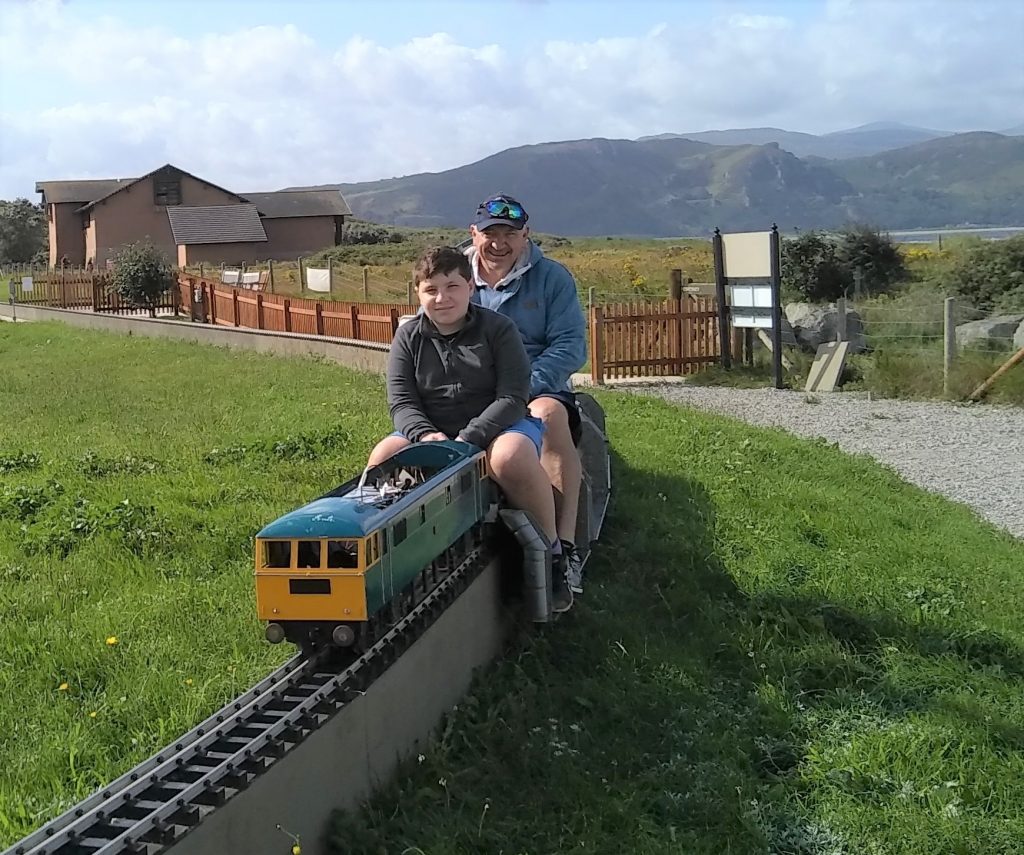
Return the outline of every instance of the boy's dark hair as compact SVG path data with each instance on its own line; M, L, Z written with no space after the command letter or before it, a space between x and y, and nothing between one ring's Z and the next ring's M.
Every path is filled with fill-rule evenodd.
M437 274L447 275L456 272L468 281L472 279L472 269L469 259L458 249L448 246L437 246L429 249L418 259L413 268L413 277L416 288L422 282Z

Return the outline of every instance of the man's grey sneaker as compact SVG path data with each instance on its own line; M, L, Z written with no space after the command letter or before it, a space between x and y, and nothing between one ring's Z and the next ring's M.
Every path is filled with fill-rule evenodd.
M565 559L565 571L566 579L569 589L575 594L583 594L583 570L582 557L574 543L561 539L562 548Z
M566 579L566 556L562 554L552 555L552 611L557 614L566 612L572 607L574 598Z

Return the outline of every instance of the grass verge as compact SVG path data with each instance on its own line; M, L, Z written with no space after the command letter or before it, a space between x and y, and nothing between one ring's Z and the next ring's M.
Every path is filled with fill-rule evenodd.
M266 521L333 486L360 467L371 444L389 428L381 380L322 363L80 331L60 324L0 324L0 558L0 757L0 850L135 764L263 677L292 651L266 644L256 619L252 583L252 536Z
M1024 841L1024 635L1018 618L1024 598L1024 546L977 519L971 511L908 485L869 458L846 456L831 446L672 407L656 400L598 391L613 439L615 492L606 530L591 567L587 594L572 612L544 632L525 631L446 722L430 748L404 765L395 783L357 813L337 815L330 837L337 853L743 853L1016 853Z

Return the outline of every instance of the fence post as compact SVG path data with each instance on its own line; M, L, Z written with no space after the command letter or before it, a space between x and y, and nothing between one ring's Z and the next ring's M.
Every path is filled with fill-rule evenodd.
M360 335L359 317L358 312L358 307L354 304L350 307L350 311L352 334L352 338L356 340L361 340Z
M238 294L237 289L232 289L232 301L233 323L235 327L239 327L239 315Z
M256 307L257 329L260 330L264 329L264 318L263 297L262 293L257 292L256 297Z
M92 301L94 313L99 311L100 297L100 293L101 286L94 277L92 281Z
M368 267L364 265L362 269L362 284L363 302L369 302L368 289Z
M180 301L181 295L181 283L180 278L176 277L171 290L171 297L173 313L176 319L179 315Z
M298 284L300 292L300 296L302 294L304 289L303 280L303 259L300 255L297 260L298 272Z
M721 363L722 367L727 370L731 368L730 344L729 329L730 325L729 308L727 304L724 268L723 241L720 231L717 227L713 235L714 258L714 265L718 319L718 334Z
M603 344L603 309L599 307L591 307L590 311L591 361L591 380L596 385L604 385Z
M407 301L410 305L414 303L415 287L415 283L411 276L407 286Z
M671 299L680 300L682 296L683 271L680 269L672 269L670 272L670 282L669 295Z
M328 293L333 295L334 277L334 272L333 259L328 259Z
M209 323L216 324L217 318L216 306L217 304L217 288L216 284L211 284L208 291L209 297L209 315L210 319Z
M286 298L283 302L284 327L286 332L292 332L292 327L290 309L290 300Z
M67 308L66 278L65 275L65 265L62 260L60 268L60 281L59 285L60 295L60 308Z
M316 333L319 337L324 335L324 327L322 309L322 304L318 301L315 306L315 323Z
M268 284L269 290L271 294L275 293L273 260L269 258L268 263Z
M837 327L838 341L842 342L848 340L847 318L847 302L845 297L839 297L837 300Z
M956 347L954 314L955 298L949 297L944 299L943 318L944 328L943 369L943 394L948 397L950 393L950 372L956 356Z
M399 310L396 308L392 308L390 311L391 324L392 332L392 337L396 333L399 325Z

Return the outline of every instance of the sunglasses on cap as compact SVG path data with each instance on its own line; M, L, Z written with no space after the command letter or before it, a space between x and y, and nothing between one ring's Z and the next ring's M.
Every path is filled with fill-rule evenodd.
M487 201L483 207L488 216L504 218L515 220L525 219L525 212L521 205L501 199Z

